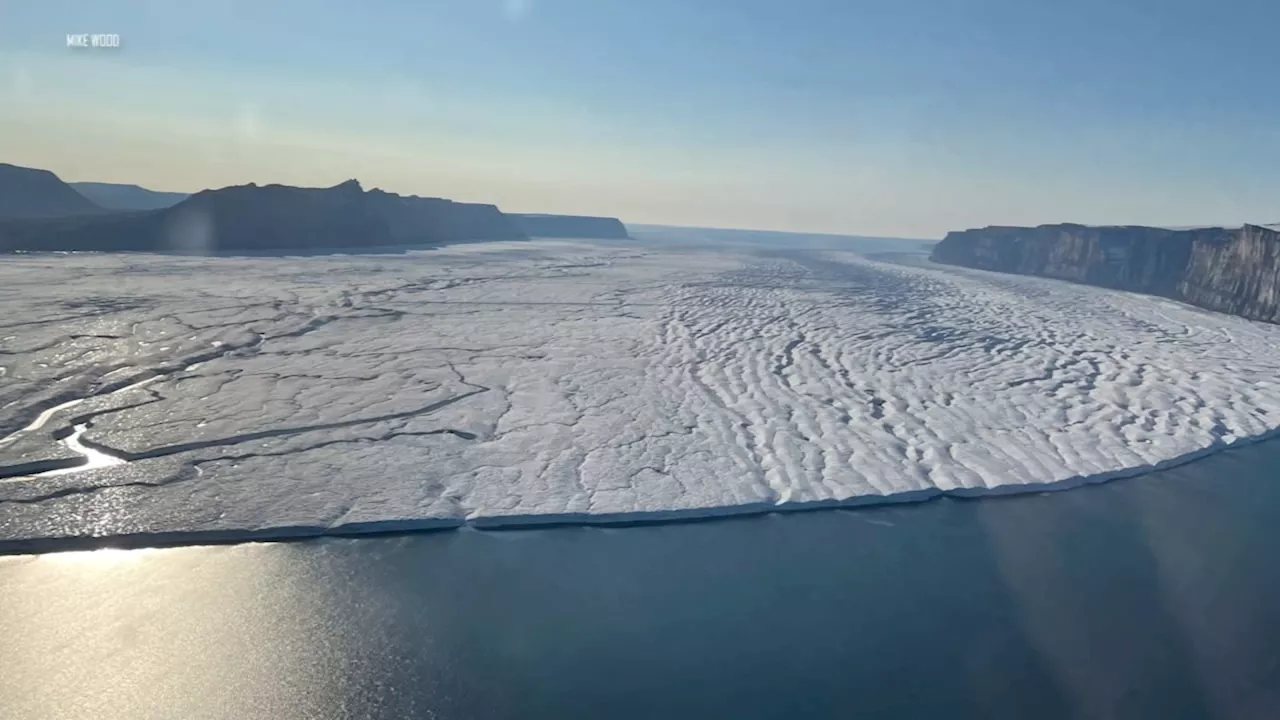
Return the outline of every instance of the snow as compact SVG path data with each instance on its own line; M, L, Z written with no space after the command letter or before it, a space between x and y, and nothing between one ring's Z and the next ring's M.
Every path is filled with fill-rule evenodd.
M414 528L654 519L1061 488L1139 473L1270 434L1280 423L1280 329L1167 301L1046 280L859 256L826 241L816 246L732 244L553 242L479 244L403 255L227 258L84 254L8 256L0 266L0 340L7 370L0 385L0 549L119 536L188 541ZM70 439L95 461L77 472L32 470L33 446L51 460L64 459Z

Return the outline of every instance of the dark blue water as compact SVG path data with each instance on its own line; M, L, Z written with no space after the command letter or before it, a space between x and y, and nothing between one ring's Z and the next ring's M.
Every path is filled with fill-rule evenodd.
M555 718L580 717L1280 718L1280 465L1280 442L1270 441L1145 477L1061 493L628 528L561 528L499 532L464 531L363 539L0 558L0 716L8 718Z

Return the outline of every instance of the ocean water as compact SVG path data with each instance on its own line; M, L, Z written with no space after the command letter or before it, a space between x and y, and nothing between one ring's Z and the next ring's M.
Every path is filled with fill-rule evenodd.
M351 539L0 557L0 718L565 718L569 717L1244 718L1280 718L1280 460L1280 441L1268 441L1139 478L1050 494L617 528L566 527L489 532L471 530Z

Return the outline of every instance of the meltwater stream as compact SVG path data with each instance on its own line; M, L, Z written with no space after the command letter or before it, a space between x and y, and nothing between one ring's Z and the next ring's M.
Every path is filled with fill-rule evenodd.
M54 406L43 411L30 423L26 426L6 437L0 439L0 447L11 443L20 437L40 430L58 413L76 406L84 402L87 398L77 398Z
M89 420L74 424L70 433L58 440L59 444L84 458L84 462L73 466L57 468L14 477L5 477L1 482L13 482L36 478L78 473L127 463L124 459L85 444L81 438L92 425ZM0 439L0 449L20 438L40 431L57 415L78 406L92 398L105 398L140 388L161 379L164 375L154 375L99 395L77 398L56 405L41 412L31 423L6 437Z
M55 469L40 473L31 477L47 477L81 472L124 464L126 460L85 445L81 442L81 438L89 427L89 423L82 423L74 426L73 432L61 441L63 445L74 452L84 456L86 463L72 467Z

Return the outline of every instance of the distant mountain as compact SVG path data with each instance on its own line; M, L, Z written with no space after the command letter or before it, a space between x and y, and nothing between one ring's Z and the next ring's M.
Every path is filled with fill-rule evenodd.
M104 213L104 209L87 198L49 171L0 163L0 218L51 218Z
M76 182L69 185L78 192L101 207L116 210L151 210L171 207L190 196L186 193L153 191L136 185L92 182Z
M524 233L532 237L565 238L608 238L625 239L629 237L626 227L616 218L604 217L543 214L517 214L507 213Z
M304 251L342 249L366 249L493 240L524 240L528 237L493 205L458 203L442 199L401 196L377 190L365 192L357 181L351 180L330 188L303 188L280 185L243 185L199 192L173 206L163 209L51 220L11 220L0 222L0 251L60 251L75 250L179 252L197 254L250 251Z

